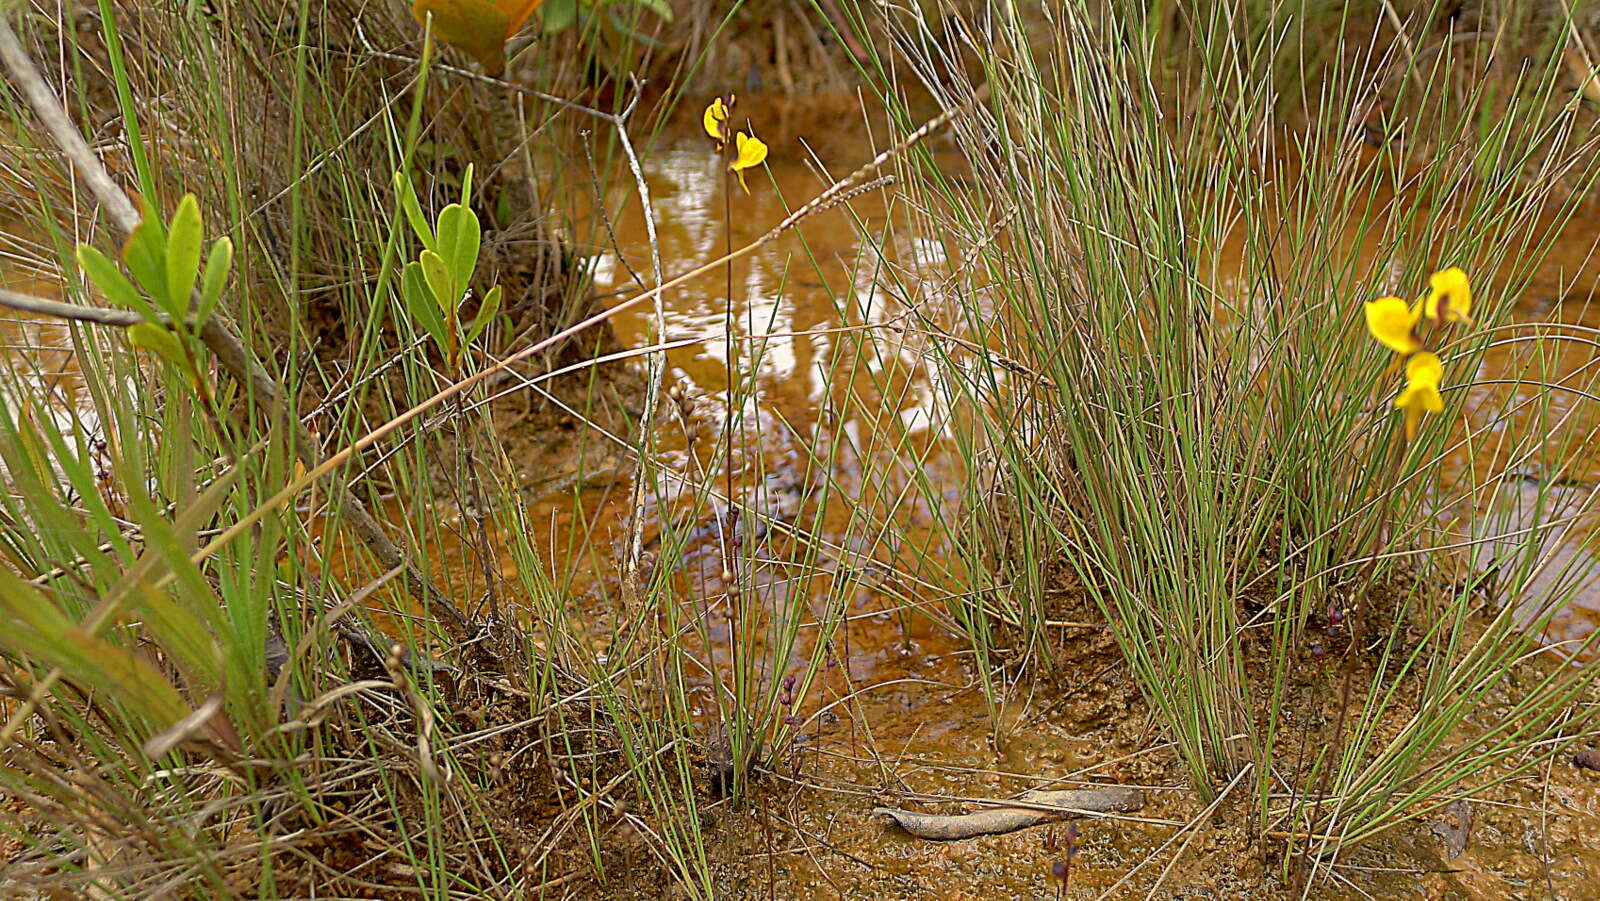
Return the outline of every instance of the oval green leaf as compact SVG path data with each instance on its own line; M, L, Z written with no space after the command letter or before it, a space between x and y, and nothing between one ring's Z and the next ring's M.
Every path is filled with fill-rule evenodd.
M445 312L448 318L453 319L460 299L447 265L439 254L425 249L419 257L424 277L436 300L441 311Z
M136 286L124 275L114 261L90 245L78 245L77 256L79 265L94 287L111 302L117 305L135 310L148 318L156 318L157 312L143 297Z
M169 224L165 251L165 294L167 301L162 307L175 319L182 320L190 305L189 300L198 274L203 242L203 224L197 200L193 194L186 194L180 201Z
M200 306L196 311L194 327L197 331L218 305L223 287L230 271L233 253L233 246L230 238L223 236L214 242L207 260L202 285Z
M127 328L128 337L133 344L156 354L177 366L185 366L187 362L182 346L178 339L172 332L161 326L150 322L141 322Z

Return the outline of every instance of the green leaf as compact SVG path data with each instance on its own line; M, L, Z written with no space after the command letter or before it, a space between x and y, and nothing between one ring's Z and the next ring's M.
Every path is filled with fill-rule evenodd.
M400 173L396 171L394 179L403 212L413 231L426 249L437 252L437 240L423 213L410 180Z
M73 623L36 588L8 571L0 569L0 614L11 620L5 629L0 629L0 646L14 647L9 640L14 630L28 630L44 636L58 636L73 627Z
M493 320L499 309L503 295L502 286L496 285L488 293L483 300L466 339L468 345L478 338Z
M574 26L577 22L578 6L578 0L545 0L540 9L543 33L551 34L565 30Z
M438 242L435 250L444 261L449 272L454 276L458 273L455 266L456 248L460 241L463 228L465 207L453 202L440 211L436 223Z
M180 201L168 227L165 257L165 295L167 302L163 307L176 320L182 320L189 308L189 299L198 275L203 242L203 224L197 200L193 194L186 194Z
M503 227L511 221L511 199L509 191L502 191L497 194L493 215L494 221L498 227Z
M222 685L233 698L245 690L248 682L227 680L223 668L236 657L256 652L245 648L231 618L243 599L237 594L227 594L228 602L224 605L217 591L190 559L195 532L211 524L221 506L234 496L241 473L237 468L226 471L202 492L188 499L174 519L143 491L128 491L127 500L145 543L139 566L130 570L117 585L133 603L129 615L138 617L148 638L173 661L190 691L211 691ZM172 575L175 583L161 591L154 586L163 580L162 572Z
M158 306L165 309L162 299L167 292L166 253L166 239L164 227L157 215L146 205L144 217L129 236L122 249L122 259L139 284Z
M673 21L674 17L673 11L667 0L630 0L634 5L642 7L654 12L668 22Z
M110 569L120 569L121 564L134 559L121 527L107 506L101 465L93 461L95 454L79 429L71 427L71 435L63 435L54 418L19 416L16 425L17 440L12 443L25 450L36 441L47 444L51 467L68 481L76 492L78 505L88 516L79 520L79 527L55 532L88 560L94 560ZM31 490L34 498L47 496L42 486L36 483L37 473L51 471L35 469L33 474L20 472L13 465L7 472L15 482L27 478L25 491ZM42 512L34 514L42 530L52 527L49 505L36 505L32 508ZM109 542L109 551L100 547L102 540Z
M158 318L155 309L143 298L138 289L121 271L115 262L93 247L86 245L79 245L77 252L78 263L96 289L114 304L135 310L148 318Z
M470 197L474 170L474 166L469 163L466 169L462 180L460 204L465 207L470 205Z
M438 222L439 240L438 253L444 261L455 285L463 291L470 280L475 269L481 242L481 225L475 213L468 208L458 204L452 204L441 211Z
M187 715L189 708L175 688L146 657L88 634L64 616L42 592L9 572L0 570L0 616L6 620L0 628L0 648L32 657L39 664L60 668L69 680L105 694L129 706L144 717L163 728Z
M63 642L72 645L90 664L82 671L75 674L78 680L102 691L135 709L160 728L165 728L181 719L191 710L176 689L148 658L131 650L114 645L75 628L67 631L62 637Z
M157 354L170 362L181 367L187 366L187 358L178 339L173 333L162 326L151 322L142 322L131 326L127 330L130 341L135 345Z
M665 45L634 27L634 23L639 18L637 14L626 18L617 7L618 2L606 7L606 23L615 30L623 45L635 44L645 48L660 49ZM634 0L635 5L643 6L648 5ZM616 53L621 63L624 54ZM669 8L667 18L671 18Z
M439 254L425 249L420 256L420 262L424 278L432 291L440 309L447 314L447 318L453 319L460 300L460 295L456 288L447 264Z
M197 331L218 305L223 288L231 268L233 246L230 238L223 236L213 242L207 261L202 285L200 307L196 310L194 327Z
M426 282L421 264L416 261L407 264L403 272L401 285L402 297L410 314L420 322L442 351L447 345L444 322L437 301Z
M189 559L190 548L174 524L164 520L154 505L143 499L144 503L135 503L136 515L147 541L145 554L154 556L153 573L164 569L175 578L175 584L165 590L157 590L150 580L138 580L127 586L131 603L130 616L135 613L155 645L179 664L177 668L191 689L213 690L221 684L223 655L219 640L232 638L222 603L213 587ZM207 498L213 511L219 498Z
M469 208L463 207L463 215L452 265L457 278L457 283L465 287L470 281L478 262L481 245L481 223L476 213Z
M202 685L207 691L216 688L221 680L222 654L214 635L192 609L176 602L172 597L148 584L140 584L130 594L140 620L160 650L181 662L177 668L185 677L191 688ZM187 585L182 596L190 604L221 607L210 585L202 579L199 584L207 593L196 596L189 593Z

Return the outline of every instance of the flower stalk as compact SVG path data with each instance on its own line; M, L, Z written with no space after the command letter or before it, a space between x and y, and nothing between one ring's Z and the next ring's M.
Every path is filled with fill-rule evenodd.
M734 457L736 394L740 389L740 370L736 355L732 238L733 212L732 179L736 176L746 196L750 193L744 172L765 163L768 152L767 144L742 130L735 132L729 125L735 96L715 97L702 113L702 125L722 166L725 250L725 357L727 368L727 406L724 431L724 472L728 511L720 519L723 561L722 586L730 634L731 697L736 711L748 710L753 681L743 649L749 621L743 614L746 599L741 589L739 560L741 544L739 508L735 502ZM762 745L749 718L724 712L721 723L730 743L733 769L729 789L736 798L741 792L748 763Z

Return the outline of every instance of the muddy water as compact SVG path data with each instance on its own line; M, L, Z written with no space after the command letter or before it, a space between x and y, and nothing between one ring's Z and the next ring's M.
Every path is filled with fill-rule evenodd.
M1594 220L1588 219L1569 225L1542 271L1518 305L1515 315L1517 329L1497 341L1479 374L1467 427L1473 441L1472 466L1460 475L1477 486L1473 498L1476 514L1471 536L1485 543L1477 555L1481 562L1533 530L1538 536L1536 551L1502 563L1501 584L1526 584L1520 595L1520 614L1530 622L1549 604L1561 607L1542 632L1544 640L1558 647L1572 647L1586 639L1600 624L1600 447L1600 351L1600 281ZM1558 385L1543 404L1527 386L1500 384L1520 377Z
M858 750L868 719L897 743L948 742L951 734L981 757L988 730L985 710L946 611L935 599L948 573L929 572L918 549L938 543L918 478L955 489L963 475L938 442L940 411L930 376L910 351L879 341L870 349L857 340L862 323L892 321L899 311L879 284L939 261L931 243L913 238L891 239L884 248L861 247L851 217L881 223L887 199L870 193L844 209L821 214L729 270L704 276L665 296L661 324L648 306L616 317L611 326L625 347L687 342L664 353L664 384L679 400L665 399L655 435L664 491L647 494L642 511L652 543L660 544L660 523L671 520L686 537L684 586L705 609L722 604L731 557L750 570L735 574L743 590L759 593L762 607L815 621L842 615L821 680L797 706L804 741L835 732ZM663 271L672 275L749 241L828 184L819 166L851 166L873 155L866 129L849 124L848 97L827 100L738 105L734 123L754 121L773 150L767 171L750 175L748 195L727 174L694 120L678 122L645 162ZM622 211L608 224L616 242L592 257L597 290L620 298L652 279L653 261L641 203L627 184ZM815 629L807 625L794 648L760 669L769 685L801 671L815 649ZM729 664L729 619L712 615L706 661L718 669ZM697 505L693 484L710 486L708 501ZM751 652L767 654L767 640L757 634ZM730 524L729 496L741 522Z
M80 370L71 332L60 320L0 308L0 357L12 367L11 378L0 378L0 393L5 394L4 405L15 414L24 411L27 416L52 418L63 435L75 435L79 423L87 427L88 433L81 436L91 451L98 453L106 437L98 424L98 416ZM0 244L0 287L47 298L59 296L59 288L8 261L4 246ZM0 234L7 231L6 224L0 220Z

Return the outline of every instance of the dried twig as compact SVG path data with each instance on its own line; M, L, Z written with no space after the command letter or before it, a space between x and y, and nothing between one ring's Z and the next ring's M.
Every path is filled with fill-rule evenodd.
M408 703L417 719L417 731L416 750L419 768L422 775L443 789L451 780L450 772L440 767L434 758L433 749L435 722L433 707L416 689L407 673L407 652L403 645L394 643L385 659L384 664L394 689L401 693Z
M1014 801L995 802L998 806L961 815L938 815L917 813L896 808L878 807L871 812L874 816L892 820L908 833L924 839L946 841L1007 833L1063 819L1115 812L1133 812L1143 807L1143 795L1140 791L1116 786L1098 788L1027 792Z
M31 314L97 324L125 327L140 323L145 319L137 312L96 307L51 300L0 288L0 306Z

